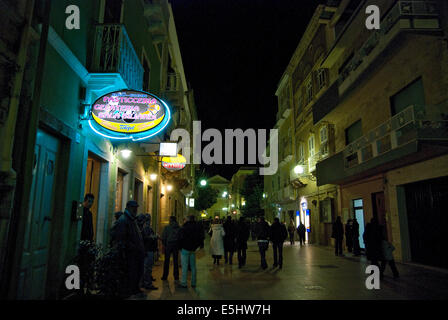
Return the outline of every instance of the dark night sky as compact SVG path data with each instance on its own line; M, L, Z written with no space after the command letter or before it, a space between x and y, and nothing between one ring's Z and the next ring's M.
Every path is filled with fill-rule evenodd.
M202 132L207 128L217 128L223 133L225 128L234 129L239 128L268 129L274 127L277 108L277 100L275 93L279 80L286 68L317 5L325 1L310 0L171 0L186 77L195 93L198 117L202 122ZM220 174L229 179L237 170L239 166L222 165L201 166L209 175ZM203 147L208 143L203 141Z

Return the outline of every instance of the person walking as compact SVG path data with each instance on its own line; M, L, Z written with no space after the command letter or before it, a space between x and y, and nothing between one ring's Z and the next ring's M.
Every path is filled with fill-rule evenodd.
M224 254L225 264L230 263L228 264L232 265L232 260L236 247L236 231L234 222L232 220L231 216L227 216L227 218L223 226L225 234L224 239Z
M299 238L300 246L305 243L305 235L306 229L303 223L299 223L301 224L297 227L297 230Z
M133 200L127 202L125 210L116 223L114 227L113 242L117 244L120 251L120 255L124 258L126 266L127 276L122 287L122 294L127 296L144 293L140 289L140 281L143 275L145 251L142 235L136 222L138 203Z
M178 235L180 228L175 216L170 216L169 220L169 224L164 229L162 233L162 242L164 250L164 258L165 256L163 274L161 280L167 280L169 273L170 257L173 256L173 273L175 281L179 281L179 269L178 258L179 254L178 245Z
M296 228L292 220L291 220L288 226L288 232L291 246L292 245L294 245L294 236Z
M381 279L383 278L385 269L388 264L389 264L393 274L393 278L395 279L399 278L399 273L397 269L393 255L393 250L394 252L395 248L390 242L383 238L382 243L382 258L381 262L380 275Z
M261 269L265 269L269 266L267 266L266 257L266 252L268 249L269 245L270 233L270 229L269 224L265 221L264 217L260 217L259 220L257 227L257 241L259 249L261 261Z
M83 208L82 224L81 231L81 235L80 240L82 241L86 241L93 242L94 240L93 217L92 212L89 210L92 208L94 201L94 195L90 193L89 193L85 195L83 203L82 202Z
M366 248L366 254L367 258L371 263L372 265L376 265L380 268L379 262L382 257L382 245L383 233L382 226L380 226L376 217L373 217L370 222L366 225L363 237Z
M283 244L287 237L287 230L284 224L279 223L279 218L274 218L274 222L270 227L270 239L273 245L274 261L273 268L279 267L279 269L282 269L283 261L282 248L283 250Z
M81 290L82 294L86 293L89 294L91 289L93 274L93 265L95 257L91 252L91 247L94 246L94 237L93 220L92 213L90 210L93 205L94 201L94 195L90 193L85 195L84 200L82 204L83 210L81 232L80 243L78 252L80 273L80 282Z
M188 271L191 270L191 287L196 287L197 278L196 259L195 253L198 248L204 248L204 235L203 228L200 224L195 221L195 217L192 215L188 216L186 221L179 231L179 246L181 250L181 257L182 273L180 287L187 288L187 281Z
M143 279L143 288L147 290L157 290L158 288L151 283L156 280L152 276L152 268L154 264L154 260L157 249L158 242L158 238L151 226L151 216L148 212L148 214L140 215L144 217L144 222L142 228L142 234L145 250L144 270Z
M353 250L353 223L352 219L348 219L346 224L345 227L345 233L347 250L351 253Z
M343 254L342 246L344 233L343 225L340 216L338 216L335 223L333 225L332 238L336 239L335 240L335 255L338 256Z
M352 230L352 234L353 248L353 252L355 256L359 256L361 253L361 251L359 241L359 223L358 223L356 218L353 219Z
M238 260L238 268L240 268L246 264L246 258L247 242L249 238L250 231L249 227L245 221L245 217L240 217L236 230L237 230L236 235L236 244Z
M220 259L224 254L224 241L223 239L225 235L225 232L223 226L218 218L215 218L215 219L212 224L210 229L209 234L211 234L210 245L210 252L212 256L214 259L214 264L215 264L219 265L219 261Z

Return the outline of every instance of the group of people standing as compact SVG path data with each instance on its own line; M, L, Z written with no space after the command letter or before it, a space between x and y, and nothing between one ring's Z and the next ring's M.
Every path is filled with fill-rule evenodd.
M367 259L371 264L379 267L381 276L382 278L386 267L388 264L392 271L394 279L399 278L399 273L396 267L393 255L394 247L386 238L386 232L384 227L378 221L377 217L373 217L369 223L365 227L363 235L363 239L365 246L365 251ZM359 242L359 225L356 219L349 219L345 227L346 246L349 252L353 252L355 256L359 256L361 253ZM342 246L344 234L344 228L340 216L338 216L333 226L332 236L335 240L335 256L342 256L343 254Z

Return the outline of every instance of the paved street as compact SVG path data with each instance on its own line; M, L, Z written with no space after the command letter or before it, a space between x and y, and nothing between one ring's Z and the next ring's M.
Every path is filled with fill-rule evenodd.
M247 265L239 270L236 257L234 257L233 265L225 265L222 258L219 266L213 265L213 260L208 253L208 240L205 247L197 255L198 279L196 288L183 289L176 286L172 274L172 264L170 268L170 275L167 281L160 281L163 261L159 260L156 264L153 275L157 280L154 284L160 289L153 291L149 291L147 296L148 300L194 300L198 299L223 300L231 299L242 300L248 299L255 300L262 299L282 300L359 299L367 300L412 299L445 299L448 295L448 279L447 272L414 266L397 264L400 274L400 279L393 281L390 269L386 269L385 277L381 284L381 290L366 290L365 285L367 262L364 257L358 258L348 254L344 257L335 257L331 248L309 245L302 247L296 245L292 246L286 241L284 248L284 265L282 270L272 268L273 260L272 246L270 245L267 255L269 268L263 271L260 267L258 248L255 242L249 242Z

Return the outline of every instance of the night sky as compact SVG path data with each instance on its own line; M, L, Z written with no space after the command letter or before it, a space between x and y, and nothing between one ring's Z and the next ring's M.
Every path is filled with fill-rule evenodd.
M202 132L207 128L217 128L224 134L224 129L273 128L277 111L277 100L275 93L278 84L296 48L317 5L326 1L309 0L171 0L186 77L194 91L198 117L202 122ZM219 174L229 179L238 169L238 165L201 165L209 175ZM203 146L209 142L203 142Z

